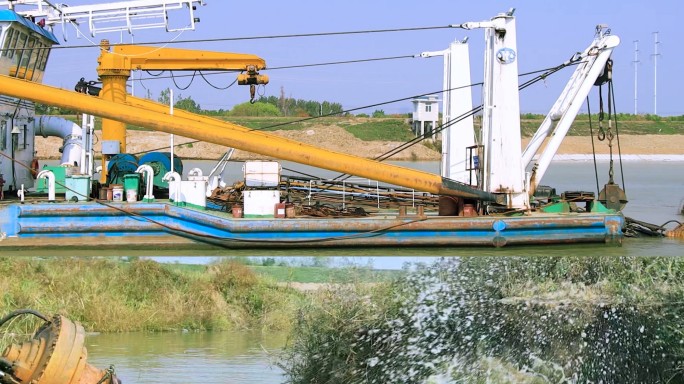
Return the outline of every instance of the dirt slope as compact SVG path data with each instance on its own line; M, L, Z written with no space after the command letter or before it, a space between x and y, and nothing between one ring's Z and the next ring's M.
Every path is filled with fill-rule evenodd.
M367 158L374 158L402 144L402 142L380 141L361 141L339 126L314 126L307 130L295 131L274 131L277 135L305 143L340 152L352 154ZM622 154L684 154L684 135L621 135L620 140ZM151 150L165 151L169 145L169 135L165 133L128 130L128 136L127 153L139 153ZM206 159L218 159L226 151L227 147L206 143L195 143L177 148L176 154L183 158ZM591 138L571 136L565 138L558 154L592 154ZM419 143L393 157L392 160L439 160L440 154ZM61 156L57 149L61 146L61 139L36 137L37 156L41 159L57 159ZM261 159L263 156L242 151L237 151L233 159ZM609 154L607 143L595 141L596 152L600 154ZM192 139L176 136L175 144L191 142ZM95 150L99 151L100 145L96 143ZM523 139L524 147L529 139ZM613 152L617 153L616 145Z

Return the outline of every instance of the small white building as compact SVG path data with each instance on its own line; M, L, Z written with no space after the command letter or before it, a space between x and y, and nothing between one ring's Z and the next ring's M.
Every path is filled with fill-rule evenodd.
M416 136L425 136L434 139L438 138L440 136L434 132L437 126L437 123L439 119L439 105L440 99L433 95L416 98L412 101L414 105L413 113L412 117L413 123L412 127L413 131Z

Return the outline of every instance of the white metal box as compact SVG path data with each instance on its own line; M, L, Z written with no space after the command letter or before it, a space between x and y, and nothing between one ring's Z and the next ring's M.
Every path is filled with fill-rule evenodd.
M200 177L191 177L190 180L181 181L181 193L182 195L181 200L187 205L202 209L206 208L206 197L207 177L198 176Z
M280 164L276 161L246 161L243 168L246 186L252 188L274 188L279 185L281 168Z
M206 199L207 177L198 176L200 177L192 177L192 180L174 181L169 181L169 200L173 201L176 205L183 206L189 206L200 209L206 209Z
M276 204L280 203L280 191L276 190L243 190L244 211L244 218L273 218L274 216Z

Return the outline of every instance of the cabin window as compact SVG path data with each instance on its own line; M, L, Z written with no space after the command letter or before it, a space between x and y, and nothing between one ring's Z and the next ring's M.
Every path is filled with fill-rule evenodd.
M0 120L0 150L6 150L7 148L7 122L6 120L2 120L1 122Z
M430 104L426 104L425 108L425 112L431 112L431 106Z
M13 53L11 44L13 39L14 29L10 28L6 30L5 38L3 48L2 56L5 57L11 57L11 53Z
M27 35L23 33L19 33L19 37L18 37L16 45L13 47L17 50L13 60L13 64L17 67L13 76L17 76L18 72L18 68L23 61L23 58L25 54L25 50L24 49L26 45L28 39Z
M19 32L15 30L12 30L13 32L9 39L8 37L7 44L7 57L11 59L15 57L16 51L15 51L17 39L19 38Z
M35 76L35 70L39 55L41 50L39 49L31 49L29 52L29 56L28 63L26 67L26 73L24 77L29 80L33 80ZM41 45L34 37L30 41L30 48L37 48Z
M48 46L49 45L41 44L41 48L39 51L39 57L37 69L41 71L45 71L46 65L50 50Z

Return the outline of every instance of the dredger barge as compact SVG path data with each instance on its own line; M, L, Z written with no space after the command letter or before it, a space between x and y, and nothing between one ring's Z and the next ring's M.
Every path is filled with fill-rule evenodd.
M85 80L75 92L41 84L50 48L59 42L48 26L81 17L95 18L100 8L69 7L53 14L48 2L39 13L23 14L11 7L0 12L2 54L0 58L0 186L6 197L17 195L17 199L4 199L0 205L0 248L53 247L105 247L168 248L212 246L235 248L291 248L337 246L491 246L593 242L621 244L624 218L620 211L627 199L612 177L598 196L578 191L557 195L539 183L593 84L610 82L610 55L620 40L600 27L588 48L562 65L576 67L573 76L526 149L521 150L518 72L515 21L512 11L486 21L465 23L454 27L484 30L486 43L481 132L475 132L470 111L480 111L471 105L468 42L454 42L444 51L422 53L426 57L439 55L445 58L442 170L439 175L334 152L127 95L126 82L133 70L213 70L240 71L237 82L251 87L267 83L265 60L253 55L127 45L113 47L103 40L97 66L101 90ZM211 210L211 197L221 199L217 180L195 169L183 176L173 155L155 153L145 162L129 158L126 151L126 123L372 180L374 187L323 185L315 180L292 182L281 177L276 161L245 163L245 178L233 197L224 199L223 210ZM311 214L310 208L322 206L310 197L312 185L329 198L335 190L350 199L377 201L376 209L344 209L330 217ZM34 159L34 137L38 134L64 137L61 166L37 169ZM55 117L36 116L34 103L73 109L85 114L82 127ZM93 127L91 115L102 117L102 154L93 152ZM192 10L202 1L143 1L129 2L150 7L173 4ZM304 198L292 199L304 183L310 187ZM422 198L408 203L397 195L398 191ZM168 191L168 200L155 197L159 187ZM98 180L94 159L103 158ZM395 202L392 208L382 207L381 200Z

